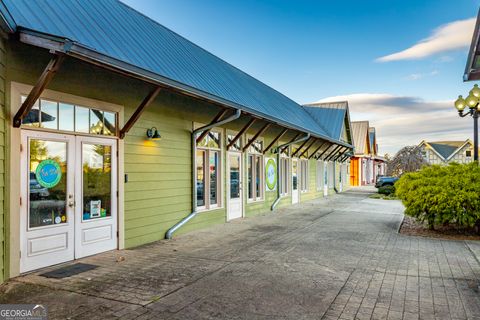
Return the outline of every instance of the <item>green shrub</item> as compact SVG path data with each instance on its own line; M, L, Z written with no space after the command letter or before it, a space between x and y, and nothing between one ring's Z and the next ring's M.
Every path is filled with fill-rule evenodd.
M386 185L378 188L378 192L379 194L390 195L395 193L395 187L391 185Z
M430 228L433 229L435 224L456 224L460 227L472 227L479 223L480 219L480 168L476 163L466 165L454 164L446 166L435 165L422 168L421 171L404 174L396 184L396 194L402 201L406 208L405 214L416 218L421 221L427 221Z

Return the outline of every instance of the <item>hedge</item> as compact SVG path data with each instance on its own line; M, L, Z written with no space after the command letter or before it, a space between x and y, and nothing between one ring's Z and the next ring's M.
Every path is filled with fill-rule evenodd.
M421 221L426 221L432 230L436 224L455 224L459 227L468 227L479 226L480 222L480 167L475 163L465 165L453 164L446 166L434 165L422 168L420 171L404 174L395 185L396 189L396 194L402 201L406 208L405 214L416 218Z

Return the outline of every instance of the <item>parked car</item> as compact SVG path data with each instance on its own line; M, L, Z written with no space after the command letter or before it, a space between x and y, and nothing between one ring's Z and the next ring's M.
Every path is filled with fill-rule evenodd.
M396 177L386 176L381 176L379 177L378 177L376 182L375 187L378 188L385 186L393 186L398 179L400 178Z
M30 179L30 199L32 200L43 199L49 197L50 193L49 193L48 189L40 185L36 179Z

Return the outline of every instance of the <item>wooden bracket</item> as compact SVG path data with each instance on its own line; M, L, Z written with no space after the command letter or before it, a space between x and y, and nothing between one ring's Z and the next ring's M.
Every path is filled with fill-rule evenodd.
M154 100L157 96L161 90L161 87L157 87L149 93L137 108L133 114L127 122L120 131L120 139L123 139L139 118L147 106L149 106Z
M325 157L325 161L330 161L333 155L334 156L338 150L343 146L339 145L337 147L332 150L333 151L329 153L328 156Z
M315 144L317 140L315 139L312 140L312 141L299 156L300 159L304 154L306 154L311 147Z
M242 151L245 152L256 139L264 132L270 127L271 123L266 123L254 136L250 139L249 140L245 146L243 147ZM263 153L263 150L262 151Z
M296 140L300 135L300 133L298 133L287 143L289 144ZM285 146L281 151L280 149L280 153L284 152L289 146Z
M324 141L326 142L324 142L317 147L308 158L309 159L310 159L315 156L315 155L324 145L328 143L329 142Z
M344 155L348 150L347 146L346 148L345 146L344 149L335 156L334 156L332 160L335 161L336 161Z
M256 119L257 118L252 118L237 134L229 144L227 145L226 150L228 151L231 146L233 146L240 137L255 123Z
M264 149L263 154L264 154L280 139L288 130L289 129L284 129L280 134L275 137L269 145L265 148Z
M300 146L291 156L293 158L305 145L310 139L314 139L312 138L308 139L306 139Z
M217 122L222 118L223 118L228 111L228 109L224 109L220 111L210 123L209 125L213 124ZM196 140L197 144L204 139L206 135L210 132L210 129L204 131L198 136Z
M318 157L316 157L317 160L321 158L334 144L333 143L329 143L331 144L326 148L325 149Z
M17 128L21 126L22 121L26 115L30 112L33 106L49 83L52 80L59 68L65 58L65 55L60 53L55 53L37 81L35 85L30 92L26 99L21 106L15 115L13 119L13 126Z

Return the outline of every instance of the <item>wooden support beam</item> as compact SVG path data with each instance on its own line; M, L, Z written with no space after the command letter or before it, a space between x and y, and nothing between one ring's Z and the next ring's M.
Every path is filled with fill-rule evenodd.
M240 137L255 123L256 119L257 118L252 118L237 134L229 144L227 145L226 150L228 151L231 146L233 146Z
M249 140L245 146L243 147L242 151L245 152L256 139L264 132L270 127L271 123L266 123L254 136L250 139ZM263 153L263 150L262 151Z
M263 154L264 154L279 140L288 130L289 129L284 129L280 134L275 137L271 143L265 148L264 149Z
M99 118L97 119L102 119L104 124L107 129L115 135L117 134L116 129L116 125L111 123L105 119L103 115L103 111L101 111L94 109L89 109Z
M315 144L317 140L316 139L312 139L312 141L299 156L300 159L314 144Z
M309 140L314 138L308 138L310 139L306 139L300 146L291 156L293 158L305 145L308 141L311 141Z
M157 87L149 93L137 108L133 114L127 122L120 131L120 139L123 139L139 118L145 109L147 107L152 103L157 96L161 90L161 87Z
M348 150L347 146L346 148L345 146L342 150L341 148L342 152L341 150L337 155L333 157L332 161L336 161L345 154Z
M21 126L22 121L26 115L30 112L33 106L49 83L52 80L59 68L65 58L65 54L54 54L44 70L38 79L35 85L30 92L26 99L21 106L15 115L13 119L13 126L17 128ZM41 117L41 114L38 115Z
M222 118L223 118L228 111L228 109L224 109L222 110L221 110L209 124L209 125L217 122ZM198 136L196 140L197 144L204 139L206 135L211 131L209 130L205 130Z
M317 160L321 158L334 144L332 143L330 143L330 145L316 158Z
M339 145L337 147L332 150L332 152L327 155L324 160L326 161L330 161L330 159L331 159L333 155L335 155L338 150L343 146Z
M324 141L326 142L324 142L317 147L308 158L309 159L310 159L315 156L315 155L324 145L328 143L329 142Z
M301 133L297 133L288 143L291 143L297 139L300 134ZM281 151L280 149L280 153L284 152L284 149L285 151L288 147L289 146L285 146Z
M347 154L343 155L340 160L342 162L346 161L350 156L349 154L348 156L348 152Z

